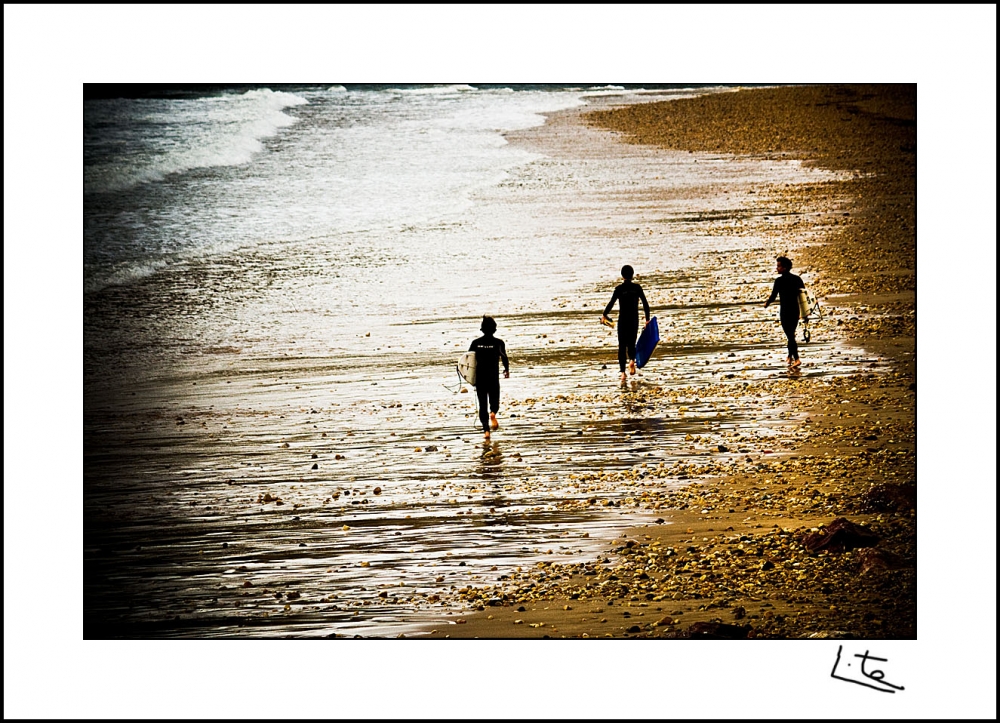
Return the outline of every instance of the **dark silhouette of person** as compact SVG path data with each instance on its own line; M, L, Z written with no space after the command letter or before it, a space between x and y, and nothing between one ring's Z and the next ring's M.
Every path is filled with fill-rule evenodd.
M483 429L485 439L489 439L491 431L500 428L496 416L499 410L500 391L499 372L499 363L503 362L504 378L509 378L509 363L504 342L494 336L498 325L492 317L484 316L481 326L483 336L476 339L471 343L469 350L475 352L476 366L475 384L479 408L479 416Z
M775 299L780 297L780 310L779 315L782 328L787 338L788 353L787 364L791 367L798 367L802 364L799 359L798 348L795 337L800 312L798 300L800 290L805 288L801 277L790 273L793 264L787 257L779 256L776 260L776 267L779 277L775 280L771 295L764 305L766 309Z
M616 286L611 300L603 311L602 320L609 320L609 315L616 301L619 301L619 315L617 324L618 342L618 358L622 382L626 380L626 361L628 361L629 371L632 375L636 374L636 343L638 331L638 303L642 301L646 325L650 320L650 308L641 286L633 282L634 270L629 264L621 268L622 283Z

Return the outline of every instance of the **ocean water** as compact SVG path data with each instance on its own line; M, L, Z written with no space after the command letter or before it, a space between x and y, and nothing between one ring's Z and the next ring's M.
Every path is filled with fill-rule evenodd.
M548 202L525 207L515 190L541 182L529 170L541 156L508 143L502 134L541 125L545 114L603 98L671 97L693 92L681 90L663 94L607 88L587 90L480 89L456 86L348 90L340 86L277 91L265 88L177 98L101 99L84 102L84 287L88 300L108 289L185 278L197 288L175 308L161 305L151 313L192 315L199 344L273 353L274 347L358 352L356 331L397 338L385 326L437 316L501 315L578 292L580 282L620 268L618 250L593 239L584 258L569 213L553 217ZM554 169L546 189L553 201L579 183L571 169ZM112 329L86 335L86 354L100 355L107 340L118 355L123 345ZM186 343L189 334L158 333L158 344Z
M583 469L627 470L716 459L707 441L698 448L682 443L691 432L718 439L742 426L758 438L780 438L791 416L762 422L753 416L763 400L726 401L697 391L712 383L781 376L784 353L776 317L757 308L770 290L774 229L807 241L810 227L754 207L755 188L831 180L832 174L795 162L665 152L621 143L609 134L566 119L577 109L672 98L732 88L452 87L261 87L84 100L84 612L87 637L259 637L416 634L449 613L447 593L544 560L595 560L606 538L661 515L579 505L592 494L618 501L635 490L583 488L568 476ZM640 378L618 388L615 338L596 322L626 262L636 267L665 339ZM495 316L511 357L511 378L502 382L502 430L483 445L473 395L458 382L454 362L477 335L483 314ZM817 375L850 372L873 360L820 334L807 351ZM664 413L650 395L665 388L687 396L685 413ZM755 249L764 251L758 269L733 263Z

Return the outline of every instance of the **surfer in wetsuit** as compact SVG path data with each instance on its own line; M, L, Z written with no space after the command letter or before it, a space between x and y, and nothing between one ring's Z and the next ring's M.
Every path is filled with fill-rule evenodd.
M780 275L774 282L772 292L768 300L764 303L765 309L780 296L780 310L779 315L782 328L787 338L788 352L787 364L791 367L797 367L801 365L795 335L800 313L798 298L800 289L805 288L801 277L790 273L793 264L787 257L781 256L776 258L776 270Z
M469 350L476 353L476 390L479 408L479 417L482 424L485 439L489 439L491 430L496 430L500 427L495 416L499 409L500 390L499 373L499 363L502 362L504 370L504 379L509 378L509 364L504 342L494 336L498 325L492 317L484 316L480 329L485 334L471 343Z
M602 318L610 321L609 314L617 300L619 304L619 316L617 325L618 337L618 358L622 381L626 381L626 361L628 361L629 371L632 375L636 374L636 342L638 331L638 302L642 301L645 317L645 325L650 322L650 307L640 286L632 282L634 271L630 265L624 265L620 271L624 281L615 288L613 296L603 313Z

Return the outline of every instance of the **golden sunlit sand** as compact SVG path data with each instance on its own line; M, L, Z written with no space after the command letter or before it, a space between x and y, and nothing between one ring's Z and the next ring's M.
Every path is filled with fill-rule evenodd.
M873 369L831 379L809 378L809 346L802 345L803 372L786 380L746 382L738 394L767 398L771 415L788 406L800 413L790 442L775 450L766 439L735 438L732 445L744 454L739 473L707 476L697 465L653 468L638 479L634 472L581 471L579 480L634 486L627 503L660 513L662 523L634 529L608 545L606 555L589 563L539 563L491 586L467 586L457 591L469 613L444 617L431 636L458 638L608 638L634 637L777 638L823 637L916 638L916 412L915 339L916 87L909 85L753 89L600 111L556 122L582 122L617 133L620 140L697 153L748 154L763 158L793 159L852 174L848 179L809 186L760 188L755 203L776 218L791 218L794 226L780 225L755 249L729 256L726 264L761 263L753 255L784 253L818 280L812 287L827 307L822 334L835 334L871 352ZM650 387L636 393L666 414L679 413L677 400ZM673 492L659 481L693 481L686 488ZM857 526L827 537L823 531L844 525L840 517ZM817 232L807 244L800 240L812 224ZM731 385L714 390L721 395L736 393Z

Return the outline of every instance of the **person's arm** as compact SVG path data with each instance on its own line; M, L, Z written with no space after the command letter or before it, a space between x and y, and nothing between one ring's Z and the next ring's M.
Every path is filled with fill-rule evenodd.
M620 288L616 287L611 300L606 307L603 313L603 317L609 317L609 315L614 306L615 303L618 298L619 294L619 289Z
M509 379L509 361L507 356L505 347L505 343L501 341L499 344L499 350L500 356L504 369L504 377Z
M642 302L644 310L646 324L648 324L650 320L650 307L645 296L643 291L641 287L639 287L638 292L639 297Z
M772 292L768 300L765 302L764 307L767 308L770 304L774 302L778 295L778 284L780 277L776 279L773 286Z

